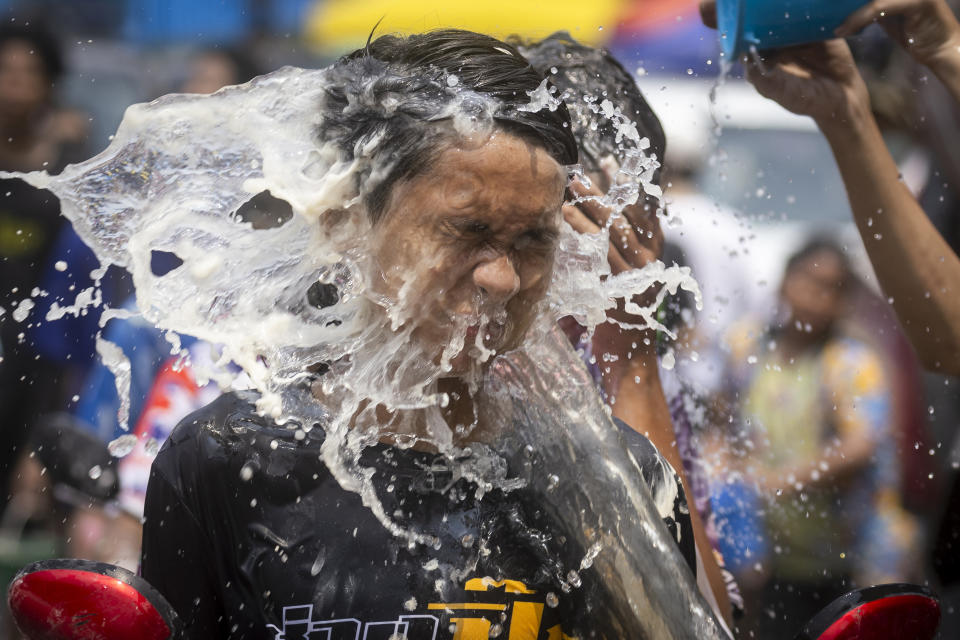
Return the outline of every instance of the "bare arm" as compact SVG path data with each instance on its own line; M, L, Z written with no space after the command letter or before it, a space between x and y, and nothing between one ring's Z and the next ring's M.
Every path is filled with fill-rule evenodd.
M845 183L857 226L884 292L893 299L894 309L926 369L960 376L960 260L936 229L899 177L899 172L885 145L875 122L870 117L848 127L825 124L821 126L832 148Z
M787 49L774 53L762 64L748 63L748 76L760 93L796 113L813 117L829 141L844 181L857 226L884 292L893 299L894 309L926 369L960 376L960 261L899 178L899 172L884 143L872 114L866 89L846 44L840 40ZM944 0L875 0L857 11L837 31L838 36L849 34L876 20L902 45L937 75L960 102L960 26ZM714 1L701 3L705 23L715 25Z
M792 111L812 116L831 145L847 191L855 221L883 290L893 299L894 308L924 365L931 370L960 376L960 260L932 224L905 185L871 114L866 90L847 46L842 39L780 51L761 66L754 64L749 67L748 76L760 93L775 100Z

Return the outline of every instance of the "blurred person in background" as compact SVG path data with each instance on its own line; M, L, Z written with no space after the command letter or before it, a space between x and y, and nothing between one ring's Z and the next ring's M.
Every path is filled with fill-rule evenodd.
M43 320L35 305L46 293L38 289L43 271L50 261L52 247L65 222L61 216L57 199L47 192L37 190L16 179L4 179L0 185L0 284L0 418L0 510L9 502L11 492L10 471L21 452L29 431L41 415L66 406L69 373L42 356L42 350L29 333L29 328ZM57 84L64 70L60 49L55 39L42 28L11 23L0 29L0 171L58 171L68 163L85 157L86 120L78 113L60 107L57 102ZM26 479L40 476L24 469L18 487L25 490Z
M189 362L203 365L210 362L210 345L182 335L179 352L164 338L162 332L137 317L111 319L105 327L104 338L120 347L131 363L130 410L128 427L121 426L117 417L121 405L113 373L98 359L94 360L73 413L77 426L92 433L103 442L119 442L114 449L121 457L116 466L119 492L115 503L82 505L72 511L66 527L69 542L65 552L68 556L113 563L135 571L139 560L143 502L150 465L158 448L181 419L213 400L220 392L216 384L197 379ZM242 53L229 47L210 47L194 53L186 67L188 74L175 90L185 93L210 94L225 86L246 82L256 75L256 65ZM284 203L261 193L241 210L242 217L256 226L284 219L292 214ZM176 256L155 251L152 263L153 271L162 273L178 266ZM93 255L77 236L71 232L72 253L85 256L88 264L97 264ZM121 444L123 436L134 436L137 443ZM131 296L124 306L134 309L135 301ZM58 323L48 323L53 330ZM97 329L94 322L88 330Z
M856 336L855 319L848 316L856 291L862 287L851 271L843 251L826 239L814 239L788 260L780 292L781 309L768 330L747 322L733 329L729 378L743 433L739 470L733 456L725 461L743 474L741 482L748 489L755 481L761 505L766 505L763 525L766 542L755 538L756 521L746 523L742 531L731 531L734 544L767 556L759 559L765 580L747 600L751 621L744 626L757 630L757 637L786 637L835 597L858 586L919 579L917 568L922 540L920 523L902 507L900 474L889 376L880 352ZM751 502L749 489L739 498Z
M29 330L44 318L36 305L46 293L39 288L44 270L50 263L57 236L66 225L54 196L13 178L0 181L0 426L0 580L4 586L23 562L56 553L54 538L47 533L58 524L44 468L26 453L27 440L43 415L66 407L78 369L50 360ZM82 115L58 104L59 84L65 68L57 40L40 26L12 21L0 26L0 171L60 171L66 164L86 157L87 119Z
M59 203L50 193L37 190L16 179L3 179L0 188L0 308L0 415L4 424L0 432L0 509L7 503L9 496L9 474L31 426L42 413L63 407L66 400L61 392L66 385L62 370L39 355L38 346L25 332L42 318L32 307L43 294L35 289L49 260L52 247L64 222L59 213ZM55 39L42 29L11 23L0 28L0 170L14 171L59 170L68 163L84 157L85 119L78 113L58 107L56 85L64 70L60 49Z
M39 238L36 225L45 222L43 251L37 251L30 265L32 282L18 287L24 294L12 296L15 305L36 286L45 293L38 296L27 320L12 324L10 310L0 318L6 348L8 330L22 333L31 377L20 382L35 394L15 398L32 417L18 436L22 440L3 449L4 455L16 459L12 480L10 508L0 522L0 563L9 568L3 586L25 562L55 555L108 562L136 571L140 552L142 496L150 460L142 457L153 449L143 432L161 440L183 416L217 396L216 385L197 384L189 368L181 372L162 333L135 318L114 318L105 325L104 337L120 347L131 363L129 430L119 424L118 414L121 404L113 374L96 355L93 340L99 329L100 310L96 305L52 322L44 319L55 301L60 307L73 305L79 293L94 285L93 273L99 266L97 259L60 215L56 199L17 180L8 180L14 193L27 193L47 207L22 212L34 223L23 232ZM184 91L209 94L225 85L245 82L255 74L253 65L241 52L215 47L195 53L179 88ZM130 291L122 273L110 273L99 283L105 299L122 302ZM3 169L55 171L86 156L69 146L55 164L9 164ZM105 444L130 432L139 436L134 452L117 461ZM159 273L177 266L172 255L156 253L152 265ZM29 45L32 51L57 51L54 69L62 69L55 40L44 34L44 45ZM208 345L197 345L185 335L181 346L199 361ZM173 415L166 431L156 426L161 413ZM110 449L119 456L131 446L121 444ZM18 264L8 259L0 264L0 270ZM67 121L76 124L79 115L66 113ZM247 210L256 214L260 196ZM0 393L15 392L5 381ZM2 637L14 637L12 627ZM198 397L204 398L199 404L189 404ZM34 395L40 400L26 404Z

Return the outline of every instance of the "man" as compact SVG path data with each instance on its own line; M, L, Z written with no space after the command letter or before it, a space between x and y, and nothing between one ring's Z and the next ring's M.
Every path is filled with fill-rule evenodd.
M183 617L190 638L352 637L465 638L559 638L575 634L611 635L603 615L605 587L566 528L536 496L507 484L486 485L473 470L490 463L481 453L510 427L486 414L479 382L494 356L519 347L544 307L553 276L566 182L565 166L578 160L566 108L531 109L527 102L544 81L515 49L494 39L461 31L441 31L407 38L382 37L332 66L317 129L318 146L356 169L344 179L345 191L358 193L354 203L336 203L368 217L371 229L364 239L371 255L365 317L390 329L372 337L400 350L378 360L358 352L318 367L310 401L345 419L345 424L322 423L310 430L284 428L257 414L254 395L226 395L183 422L170 437L154 463L146 500L142 571ZM422 370L440 371L434 389L441 399L435 412L379 401L377 387L356 395L334 383L343 370L370 366L369 378L398 386ZM692 533L680 487L669 473L675 499L669 518L692 566ZM342 426L367 446L354 450L357 466L344 468L328 456ZM623 436L646 472L669 469L641 435L627 428ZM650 431L670 429L666 411L650 411ZM456 458L444 452L447 442L460 448Z

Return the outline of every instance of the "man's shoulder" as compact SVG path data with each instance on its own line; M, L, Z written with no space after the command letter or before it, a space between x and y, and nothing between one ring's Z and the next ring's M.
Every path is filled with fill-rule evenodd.
M223 394L208 404L183 418L171 433L164 448L187 446L209 436L220 442L230 435L239 433L246 429L267 427L267 420L257 414L255 404L257 397L253 392L240 391Z
M231 392L220 396L212 402L187 416L179 422L163 445L153 464L154 471L161 473L169 480L199 473L225 463L231 452L244 446L250 439L248 434L269 428L268 419L257 414L255 404L257 396L251 392Z

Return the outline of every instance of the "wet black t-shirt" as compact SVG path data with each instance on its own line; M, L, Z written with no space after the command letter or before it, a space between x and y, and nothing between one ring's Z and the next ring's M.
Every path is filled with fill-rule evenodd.
M190 638L352 639L471 640L498 636L512 640L559 639L591 627L590 616L602 615L603 587L588 570L583 572L578 589L563 588L570 568L577 568L587 550L574 548L564 536L562 523L548 522L537 501L522 489L505 492L494 488L478 499L475 485L454 477L444 456L382 446L366 448L360 462L375 471L371 480L386 514L400 526L437 538L438 546L413 545L387 531L356 493L342 489L321 460L317 428L305 439L254 414L253 395L228 394L186 419L172 434L154 462L146 500L142 572L182 616ZM627 429L627 440L649 483L664 480L646 476L668 467L645 438ZM685 543L680 550L694 567L693 538L681 491L669 524Z

